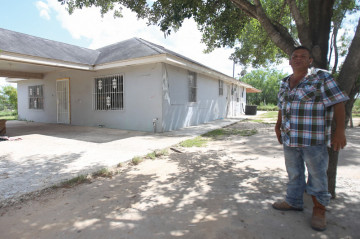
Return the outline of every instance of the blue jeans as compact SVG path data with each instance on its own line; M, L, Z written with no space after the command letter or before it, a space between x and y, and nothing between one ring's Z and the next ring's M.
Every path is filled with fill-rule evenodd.
M319 203L325 206L329 204L331 195L328 191L327 171L329 158L328 155L327 146L325 145L302 147L289 147L284 145L284 150L285 162L289 180L287 187L287 193L285 201L293 207L299 208L303 208L303 194L305 190L309 194L315 196ZM308 171L308 179L306 184L305 177L305 163Z

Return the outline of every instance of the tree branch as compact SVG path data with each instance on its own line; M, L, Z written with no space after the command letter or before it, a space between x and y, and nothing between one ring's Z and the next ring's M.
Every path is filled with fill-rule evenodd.
M255 5L256 9L256 14L257 18L261 25L265 30L268 34L270 38L274 43L277 46L282 50L288 55L290 56L292 51L294 48L295 42L288 32L283 26L277 23L277 25L272 23L271 21L266 14L263 9L260 1L258 0L254 0Z
M290 11L295 21L298 31L298 36L300 40L301 44L309 48L310 50L312 47L312 42L310 36L310 30L306 22L302 16L296 4L296 1L294 0L286 0L287 4L289 5Z
M255 6L248 1L246 0L230 0L234 5L240 9L246 14L250 17L253 18L257 19L256 13L256 9Z

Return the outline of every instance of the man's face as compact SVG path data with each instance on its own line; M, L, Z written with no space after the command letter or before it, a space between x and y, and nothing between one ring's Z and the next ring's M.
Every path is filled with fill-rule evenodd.
M310 66L313 60L310 55L308 51L305 49L299 49L295 51L292 53L289 63L294 71L297 70L307 70Z

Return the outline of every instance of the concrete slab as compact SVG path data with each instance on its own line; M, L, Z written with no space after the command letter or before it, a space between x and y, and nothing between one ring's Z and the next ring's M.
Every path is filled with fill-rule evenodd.
M190 127L175 131L153 134L153 133L102 128L40 123L20 121L7 121L7 135L13 141L0 141L0 207L2 202L14 200L21 195L46 188L77 176L90 173L106 167L111 167L130 160L136 156L142 156L159 149L164 149L185 140L224 126L240 121L240 118L219 120L197 126Z

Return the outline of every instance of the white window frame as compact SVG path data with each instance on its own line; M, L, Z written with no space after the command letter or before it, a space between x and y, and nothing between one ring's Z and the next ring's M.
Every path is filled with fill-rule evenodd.
M94 80L93 105L93 109L97 111L118 110L124 110L124 74L118 74L116 75L104 76L100 77L96 77Z
M197 102L197 74L198 73L189 71L188 73L189 91L189 101L190 103L194 103Z
M28 91L29 105L29 109L44 109L44 102L43 85L35 85L31 86L28 86Z

